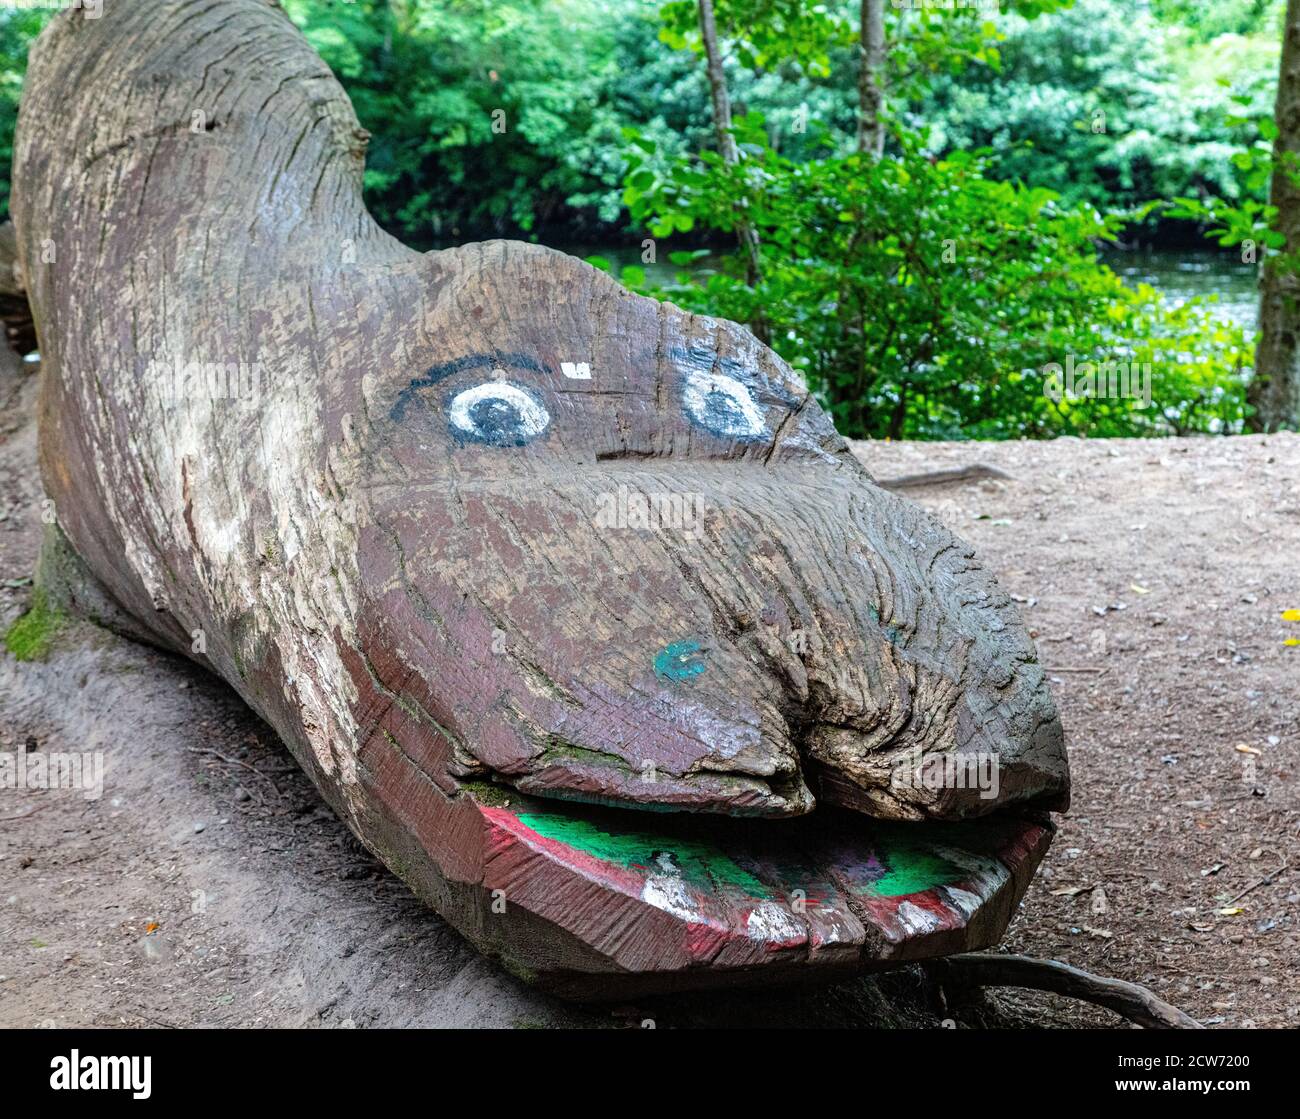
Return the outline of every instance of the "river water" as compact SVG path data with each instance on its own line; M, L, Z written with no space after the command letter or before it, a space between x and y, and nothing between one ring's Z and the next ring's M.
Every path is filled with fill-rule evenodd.
M1257 271L1254 265L1241 264L1236 254L1202 250L1160 250L1102 254L1109 266L1130 283L1147 282L1172 300L1183 300L1194 297L1207 297L1216 299L1223 316L1253 331L1258 313Z

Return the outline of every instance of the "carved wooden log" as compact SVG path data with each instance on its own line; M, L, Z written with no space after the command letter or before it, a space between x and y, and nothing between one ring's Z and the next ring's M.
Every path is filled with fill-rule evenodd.
M963 544L915 506L875 486L796 375L742 328L632 295L598 270L547 249L500 241L417 255L377 228L360 201L366 135L334 78L278 8L256 0L109 0L97 21L69 12L53 21L32 52L16 141L13 210L42 352L41 465L60 529L104 592L158 641L222 675L278 732L335 809L384 861L476 943L524 974L568 994L606 994L865 967L992 944L1000 935L1051 835L1043 810L1064 807L1069 782L1061 729L1033 647L1009 600Z

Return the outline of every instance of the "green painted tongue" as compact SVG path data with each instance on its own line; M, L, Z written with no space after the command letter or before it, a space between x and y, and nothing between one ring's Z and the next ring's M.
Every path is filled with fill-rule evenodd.
M912 824L871 820L856 814L829 810L801 820L757 825L682 816L649 815L577 805L558 807L529 798L515 798L515 811L498 810L538 837L584 857L636 875L671 874L701 893L742 894L761 901L780 897L802 878L832 876L845 893L879 899L904 899L948 888L978 894L978 878L1005 878L1007 869L997 856L1030 826L1015 820Z
M653 871L668 861L687 882L701 889L710 889L719 884L736 886L757 898L771 897L771 889L719 848L701 840L669 836L652 830L607 831L590 820L564 814L530 811L519 814L518 819L538 834L568 845L593 857L629 870Z

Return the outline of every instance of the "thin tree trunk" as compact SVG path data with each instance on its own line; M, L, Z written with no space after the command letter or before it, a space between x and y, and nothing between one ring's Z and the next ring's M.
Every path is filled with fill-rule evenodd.
M1300 426L1300 284L1291 269L1277 265L1275 256L1263 267L1255 373L1246 398L1256 411L1247 421L1251 430L1263 432ZM1286 238L1285 253L1300 252L1300 190L1291 178L1285 160L1300 153L1300 0L1288 0L1286 14L1275 113L1278 134L1274 142L1274 169L1269 200L1277 210L1276 227Z
M882 73L885 57L884 0L861 0L860 65L858 85L859 99L859 112L857 146L858 151L878 159L883 154L884 130L881 117L883 105Z
M740 158L731 130L732 120L730 99L725 77L718 40L715 14L712 0L698 0L700 26L706 61L706 71L710 89L715 130L719 151L727 164L736 164Z
M718 38L713 0L698 0L699 21L706 62L706 71L710 90L715 130L719 152L725 164L732 166L739 165L739 152L731 130L732 120L731 106ZM747 282L751 288L756 287L761 275L758 234L752 223L743 217L737 225L737 236L740 247L745 256ZM761 315L756 312L750 323L751 329L760 340L766 342L768 335L766 323Z

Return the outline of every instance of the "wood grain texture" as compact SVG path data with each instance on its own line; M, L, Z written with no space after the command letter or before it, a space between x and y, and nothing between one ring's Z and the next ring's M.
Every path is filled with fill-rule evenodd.
M62 531L94 580L160 644L197 659L229 682L277 731L355 832L473 939L538 978L556 972L745 972L775 952L674 957L674 932L646 933L635 910L604 910L612 889L499 815L482 790L502 787L588 821L593 805L751 818L806 816L820 801L895 820L961 820L1014 809L1063 808L1069 786L1062 731L1032 644L1007 597L964 544L914 505L873 485L798 376L743 328L635 296L573 257L506 241L417 255L375 227L360 198L366 136L336 80L277 7L257 0L108 0L98 21L70 11L54 20L32 51L15 146L13 214L42 356L41 468ZM1001 880L963 891L951 945L925 923L896 935L924 952L992 943L1047 841L1041 823L1017 822ZM996 792L964 783L897 779L954 758L995 760ZM849 956L895 959L884 916ZM719 926L740 928L751 920L713 883ZM818 922L864 921L862 907L847 902L806 923L804 946ZM814 858L816 875L846 874L844 852ZM486 902L498 888L515 897L506 921ZM571 889L574 918L540 904ZM562 928L574 941L562 966L550 960ZM655 906L665 930L696 923Z

